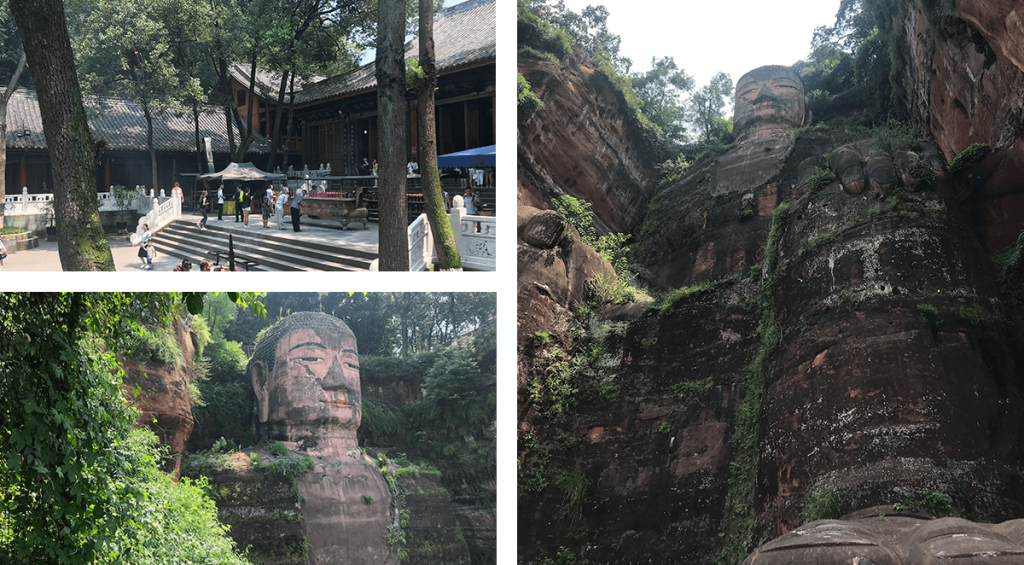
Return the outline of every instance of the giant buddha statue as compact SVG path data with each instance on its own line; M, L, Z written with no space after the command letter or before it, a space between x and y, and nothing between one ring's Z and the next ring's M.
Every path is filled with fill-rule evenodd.
M310 549L308 555L310 564L397 564L397 553L386 542L387 527L393 523L391 495L382 477L373 465L368 465L358 447L356 435L361 419L361 402L358 349L354 333L343 321L323 313L303 312L285 317L269 328L256 346L248 368L257 400L258 429L265 439L282 442L290 451L318 456L316 466L298 480L297 489L304 499L302 514Z
M741 565L927 565L939 563L984 563L990 565L1015 565L1024 562L1024 520L1020 519L994 524L977 523L954 517L936 519L925 512L903 510L899 506L885 505L873 507L849 514L839 519L818 520L802 526L761 546L745 559Z
M776 174L792 140L791 131L809 123L811 117L807 114L803 86L798 75L787 67L779 66L764 66L746 73L737 81L734 100L733 132L738 146L719 157L715 170L714 183L717 192L729 192L750 189L763 183Z

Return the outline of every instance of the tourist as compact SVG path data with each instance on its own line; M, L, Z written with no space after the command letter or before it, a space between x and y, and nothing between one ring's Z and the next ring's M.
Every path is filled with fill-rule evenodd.
M173 186L171 190L171 194L172 198L176 196L179 200L179 201L183 200L182 194L182 190L179 185L179 182L175 181Z
M263 226L264 229L268 228L269 219L275 208L275 198L272 184L266 190L265 196L261 203L261 214Z
M153 262L155 258L156 254L155 248L151 240L145 244L145 248L147 255L145 268L149 270L153 270Z
M371 166L366 157L364 157L363 162L361 166L361 171L364 176L370 175L372 172Z
M374 159L372 165L372 172L373 176L377 176L378 174L378 164L376 159Z
M251 210L252 199L251 194L251 190L247 187L246 187L240 197L240 201L239 203L241 207L243 222L243 227L248 229L248 220Z
M479 197L470 187L466 187L463 199L467 215L475 215L479 208L480 204Z
M300 227L301 207L303 196L303 192L301 188L296 190L295 196L292 201L290 209L292 224L294 232L301 232Z
M183 259L180 265L174 267L173 271L178 272L191 272L192 262L188 259Z
M201 194L199 204L202 215L202 218L196 226L202 231L207 231L206 224L208 220L208 214L207 209L209 205L209 200L208 191L204 190Z
M238 187L234 193L235 207L235 222L238 223L242 217L243 207L244 194L241 187Z
M279 230L284 230L285 228L283 216L284 212L284 203L288 200L289 192L286 187L283 187L277 199L275 207L275 218Z
M141 267L145 268L147 263L148 255L146 248L146 244L150 241L152 235L147 224L143 224L142 228L143 230L140 235L138 243L139 243L139 250L137 254L138 258L140 259Z
M225 198L224 189L224 185L225 184L221 183L217 191L218 207L219 205L218 216L218 221L223 222L223 213Z
M212 270L211 263L206 259L205 258L201 261L200 266L200 271L205 272L213 271Z

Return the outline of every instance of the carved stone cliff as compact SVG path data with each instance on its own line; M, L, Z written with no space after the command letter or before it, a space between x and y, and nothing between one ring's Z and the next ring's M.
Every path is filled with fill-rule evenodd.
M639 261L665 296L656 304L596 305L584 291L598 271L553 215L521 207L519 223L519 560L526 563L577 560L624 563L739 563L755 547L799 527L814 496L831 492L839 512L858 516L929 493L940 493L960 515L995 523L1024 516L1024 341L1024 286L998 277L989 254L1016 241L1024 225L1024 8L1014 1L955 2L902 1L895 30L894 92L901 112L928 126L935 140L916 140L911 147L880 146L842 129L801 132L753 152L750 146L695 165L652 197L637 235ZM968 550L963 533L989 531L965 522L933 520L951 551ZM947 163L973 143L987 143L993 150L948 171ZM787 554L775 562L765 555L782 546L771 545L750 563L803 563ZM529 125L531 132L549 127L538 112ZM852 552L846 560L808 563L866 563ZM569 166L558 162L543 167L548 172ZM527 161L529 178L543 177Z
M524 58L519 60L519 70L545 105L520 126L518 132L518 204L546 209L554 197L566 194L590 202L597 218L599 232L630 232L638 228L643 219L656 173L653 166L657 163L650 145L624 109L625 104L604 75L591 67L572 60L558 64L545 60Z
M143 362L122 358L124 390L130 396L137 385L141 393L129 402L141 411L137 423L148 426L158 437L162 445L168 446L171 459L169 471L173 472L176 477L180 475L181 456L184 452L194 424L188 386L193 377L193 366L194 348L189 331L183 328L179 321L175 320L173 326L175 341L181 349L184 361L181 366L175 366L153 359Z
M944 3L906 0L901 4L900 15L894 26L898 72L895 83L897 98L903 112L927 124L948 161L974 143L986 143L994 151L964 178L961 196L978 217L984 244L988 251L995 251L1013 243L1024 224L1024 59L1024 6L1013 0L956 1L954 10L943 9Z

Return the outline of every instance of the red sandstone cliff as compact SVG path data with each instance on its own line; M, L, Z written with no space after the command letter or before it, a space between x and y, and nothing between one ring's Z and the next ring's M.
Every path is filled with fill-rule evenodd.
M175 338L182 351L184 362L181 366L174 366L152 359L144 362L122 359L124 389L131 399L133 389L138 387L140 391L137 397L129 401L141 411L137 423L148 426L160 439L161 444L169 447L173 465L169 464L168 471L172 471L176 477L180 475L181 457L194 424L188 386L193 377L194 348L189 331L182 327L180 321L174 320L173 327Z
M983 242L990 252L1012 244L1024 226L1024 69L1024 5L1014 0L957 0L953 14L941 12L941 4L929 9L919 0L904 0L895 28L897 66L896 91L904 112L926 122L948 161L973 143L986 143L995 150L972 173L976 178L965 197L980 219Z
M656 177L654 152L630 118L619 96L601 73L586 65L571 60L558 63L521 57L518 70L529 81L532 90L545 105L518 128L518 204L545 209L553 197L566 194L592 203L600 232L630 232L639 228L644 216Z

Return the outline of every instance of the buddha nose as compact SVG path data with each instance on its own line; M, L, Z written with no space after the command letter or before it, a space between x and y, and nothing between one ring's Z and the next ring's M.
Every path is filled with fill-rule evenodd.
M348 381L347 377L344 372L342 364L335 360L329 369L322 382L322 388L326 390L339 390L351 392L351 386Z
M759 91L752 103L756 104L757 103L763 100L772 100L776 99L772 90L769 84L765 83Z

